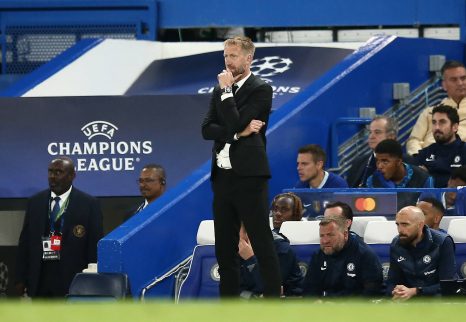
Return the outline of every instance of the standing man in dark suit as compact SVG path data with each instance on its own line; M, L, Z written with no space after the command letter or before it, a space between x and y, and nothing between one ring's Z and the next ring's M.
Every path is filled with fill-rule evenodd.
M251 73L250 68L255 48L251 40L246 37L236 37L225 41L224 48L225 69L217 76L219 85L215 87L211 100L209 110L202 124L202 133L205 140L214 140L211 177L214 196L213 207L217 258L219 266L220 280L220 293L222 297L235 297L240 295L240 274L238 256L238 245L241 220L249 234L252 247L259 263L261 276L264 283L264 296L269 297L279 297L281 280L278 261L268 220L268 182L270 171L266 153L266 140L265 133L272 102L272 87Z
M97 242L103 236L102 215L97 199L73 187L72 183L75 177L75 171L73 161L67 157L59 157L51 161L48 170L48 176L49 188L31 197L28 203L23 226L19 241L17 261L16 286L19 293L34 297L62 297L67 294L69 286L75 274L82 271L88 264L97 262Z

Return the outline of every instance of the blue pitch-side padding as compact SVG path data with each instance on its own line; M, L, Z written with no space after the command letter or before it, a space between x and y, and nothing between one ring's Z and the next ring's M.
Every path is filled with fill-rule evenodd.
M194 250L191 264L186 278L183 282L180 288L179 295L179 300L197 298L215 298L219 296L219 281L218 264L215 255L215 245L197 245ZM297 257L301 270L304 275L307 273L310 260L313 253L319 250L319 244L308 244L304 245L290 245Z

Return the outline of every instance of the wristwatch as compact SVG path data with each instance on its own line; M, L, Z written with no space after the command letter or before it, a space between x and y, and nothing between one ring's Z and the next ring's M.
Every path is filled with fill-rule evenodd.
M416 295L422 295L423 293L423 288L421 287L416 287Z
M222 89L222 94L231 94L232 92L232 88L231 86L227 86Z

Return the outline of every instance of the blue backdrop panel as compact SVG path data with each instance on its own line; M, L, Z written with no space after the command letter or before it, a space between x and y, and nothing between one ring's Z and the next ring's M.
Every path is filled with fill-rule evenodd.
M304 47L277 47L257 48L251 69L253 73L267 81L274 89L273 109L276 109L294 97L303 89L351 53L353 50L334 48ZM156 61L149 65L141 75L128 90L126 94L132 95L151 94L210 94L217 82L217 76L224 68L223 50L209 53Z
M47 166L54 157L61 154L70 156L75 162L77 170L76 186L94 196L132 196L139 195L138 187L135 181L144 164L158 162L166 167L169 187L175 185L182 179L190 174L209 158L211 145L202 139L200 132L200 125L208 107L208 97L200 95L192 96L144 96L122 97L73 97L51 98L4 98L0 100L0 151L0 176L3 182L0 186L0 198L27 197L47 186Z

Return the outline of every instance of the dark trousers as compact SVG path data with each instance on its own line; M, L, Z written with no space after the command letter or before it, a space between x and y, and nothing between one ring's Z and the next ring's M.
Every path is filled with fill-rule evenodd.
M214 194L213 206L215 233L215 248L217 260L219 265L220 281L220 297L238 297L240 293L240 268L238 250L240 224L243 222L259 265L261 277L264 284L264 296L269 297L280 297L281 278L278 260L274 247L272 234L269 226L268 213L268 179L264 177L242 177L237 175L231 170L217 169L212 185Z
M64 286L61 270L60 263L59 261L43 261L41 267L41 271L38 288L37 292L36 297L43 298L64 298L68 291L67 287Z

